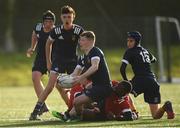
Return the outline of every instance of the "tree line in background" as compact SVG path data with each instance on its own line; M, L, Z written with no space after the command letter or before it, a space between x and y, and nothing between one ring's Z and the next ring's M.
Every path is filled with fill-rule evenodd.
M33 28L36 23L41 22L43 12L49 9L53 11L56 15L57 20L56 24L60 23L59 17L60 13L60 7L64 5L68 5L72 6L75 10L77 14L75 23L82 25L86 29L95 31L97 38L97 45L100 45L101 47L105 47L109 46L114 47L120 46L124 47L126 39L126 31L137 30L143 33L143 41L145 45L156 45L156 39L154 23L154 17L158 15L162 16L175 17L180 19L180 15L179 14L180 10L179 6L180 2L179 0L140 0L136 1L128 0L115 0L111 1L99 0L60 0L52 0L54 1L44 0L0 0L0 18L1 16L0 25L0 50L7 52L19 51L23 51L30 45L31 33ZM164 39L166 41L176 42L178 37L175 33L174 35L175 28L171 26L164 25L163 29Z

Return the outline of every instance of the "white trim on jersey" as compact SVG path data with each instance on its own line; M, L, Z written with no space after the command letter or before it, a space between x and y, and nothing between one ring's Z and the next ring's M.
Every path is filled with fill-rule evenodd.
M77 65L76 68L83 69L83 67L81 65Z
M74 30L74 34L75 34L79 35L81 28L77 27L75 27Z
M48 36L49 40L54 41L56 39L53 39L49 34L49 38Z
M36 27L36 31L41 31L41 29L43 26L43 24L42 23L38 23Z
M122 111L123 113L127 112L131 112L131 111L130 107L129 109L123 109Z
M90 59L92 60L96 59L100 60L100 57L99 56L95 56Z
M122 58L122 62L127 63L125 64L129 64L129 62L127 60L123 59Z
M62 28L58 27L56 28L55 29L55 33L57 34L61 34L61 29Z
M61 29L63 29L63 25L61 25Z

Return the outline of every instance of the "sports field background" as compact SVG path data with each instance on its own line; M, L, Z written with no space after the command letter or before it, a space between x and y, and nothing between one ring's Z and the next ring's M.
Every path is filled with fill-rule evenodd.
M5 57L3 54L0 54L0 59L3 59L7 61L1 61L0 72L4 74L0 78L1 83L0 84L0 127L60 127L70 126L77 127L118 127L122 126L122 127L126 126L130 127L151 126L158 127L156 126L163 127L180 127L180 105L179 92L180 88L179 84L169 84L161 83L162 104L167 100L171 100L173 102L173 106L177 114L175 119L171 120L167 120L165 115L161 120L152 120L150 116L148 105L143 102L143 97L141 96L135 99L135 104L140 114L140 119L136 121L130 122L129 121L125 122L112 121L104 122L86 122L68 123L64 123L54 118L48 113L42 116L43 121L33 121L31 122L27 120L37 100L33 87L31 79L31 67L33 58L30 59L25 57L25 54L21 53L14 54L10 54ZM119 66L122 55L123 49L122 51L118 49L112 50L104 50L107 60L112 78L119 80L121 79L119 72ZM66 111L66 106L63 102L58 93L56 89L50 94L47 100L49 107L53 110ZM173 66L174 68L172 69L174 74L179 74L179 66ZM130 66L128 72L128 76L132 77ZM48 78L46 75L43 80L46 85ZM174 63L178 65L179 61L176 59ZM175 47L174 51L179 51ZM174 55L175 58L178 55Z
M161 84L162 103L167 99L172 101L173 102L173 106L177 114L175 119L171 120L167 120L165 115L162 119L156 120L152 120L147 104L144 103L143 100L142 96L139 97L135 99L135 105L136 105L140 115L140 119L135 121L125 121L121 122L116 121L98 122L86 122L64 123L54 118L48 113L42 116L43 121L28 121L28 119L29 115L33 108L37 100L35 96L35 94L33 88L29 86L23 87L1 87L0 90L0 127L126 127L180 127L180 103L179 94L180 86L176 84ZM52 111L53 110L57 110L62 111L66 110L66 107L59 96L57 90L54 90L49 97L47 101L48 104Z
M0 58L0 127L79 127L149 127L180 127L180 101L179 97L180 87L179 83L174 84L165 83L161 83L162 104L167 100L172 100L177 117L172 120L167 120L164 115L163 119L157 120L153 120L151 119L148 107L143 101L142 95L134 100L140 115L140 120L129 122L107 121L109 122L89 122L67 123L63 123L53 117L47 113L42 117L43 121L28 121L28 118L37 100L33 87L31 77L31 69L34 57L30 58L26 58L25 53L26 49L30 46L32 30L36 23L42 22L42 13L49 9L56 14L56 25L61 23L59 18L61 6L68 5L72 6L75 10L77 15L76 16L75 23L83 26L86 30L90 30L94 31L97 37L97 45L104 51L110 71L112 79L121 80L121 77L119 72L120 62L126 47L126 32L137 30L143 35L142 41L142 45L153 53L157 58L157 39L155 21L156 16L163 16L163 18L173 17L180 21L179 9L180 0L140 0L136 1L128 0L115 0L111 1L103 0L55 0L51 1L47 0L0 0ZM166 22L161 23L161 28L163 45L164 64L167 77L167 62L170 62L171 73L172 77L180 78L180 64L179 55L180 43L177 31L177 29L174 24ZM51 109L62 111L66 110L66 107L55 89L48 98L47 102ZM158 77L159 76L158 61L152 67ZM129 65L127 70L128 78L132 77L131 69ZM43 79L44 84L47 85L48 76L44 76ZM168 49L169 53L170 58L168 58Z

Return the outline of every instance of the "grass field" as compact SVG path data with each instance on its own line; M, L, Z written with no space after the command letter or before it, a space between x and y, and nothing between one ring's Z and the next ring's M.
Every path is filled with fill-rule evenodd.
M106 122L84 122L68 123L64 123L52 117L50 113L46 113L46 114L42 116L43 121L28 121L28 118L37 100L32 86L31 75L31 68L34 56L31 58L26 58L25 53L16 53L10 54L0 53L0 70L1 74L0 81L0 127L180 127L180 103L179 94L180 86L176 84L163 84L161 87L162 99L162 103L164 103L166 99L171 100L173 103L174 108L177 115L175 119L171 120L167 120L165 115L161 120L152 120L150 116L150 111L149 113L148 105L143 102L142 95L135 99L135 104L137 108L140 113L140 119L135 121L129 122L108 121ZM121 79L119 72L120 61L122 57L123 50L119 49L114 49L110 50L104 50L107 61L110 71L112 79L119 80ZM48 98L47 102L51 109L54 110L65 111L66 107L55 89ZM173 51L172 60L172 75L178 77L180 76L179 71L180 73L179 47L175 48L174 46ZM128 75L129 79L132 76L130 66L127 67ZM46 85L48 78L46 75L43 80Z
M43 121L28 121L29 114L30 114L37 99L36 99L33 88L29 86L25 87L0 87L0 127L104 127L158 127L180 127L180 103L179 94L180 86L176 84L162 84L161 87L162 99L162 103L167 99L171 100L173 103L174 108L176 113L177 113L176 118L172 120L167 120L166 118L166 114L162 119L156 120L152 120L150 116L149 110L147 104L144 103L143 100L142 96L139 96L139 97L135 99L135 103L140 114L140 119L135 121L121 122L116 121L96 122L80 122L64 123L52 117L51 114L47 113L46 114L42 116ZM47 102L51 109L52 110L57 110L62 111L66 110L66 107L59 96L57 90L54 90L50 96L48 98Z

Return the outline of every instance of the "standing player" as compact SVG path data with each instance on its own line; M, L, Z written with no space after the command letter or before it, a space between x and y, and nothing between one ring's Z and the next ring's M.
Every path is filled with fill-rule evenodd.
M47 67L50 72L50 74L48 84L44 91L42 93L38 100L38 101L29 119L32 120L36 120L37 118L37 114L41 109L44 102L50 93L53 89L56 83L57 77L59 73L65 73L67 72L68 74L72 73L77 63L76 48L76 47L78 43L79 36L82 32L83 31L82 27L79 26L73 23L75 16L75 11L69 6L63 6L61 9L61 19L63 23L63 25L58 26L54 28L51 32L46 44L46 53ZM66 103L67 105L68 103L68 99L65 94L65 90L64 92L61 88L58 88L62 96ZM52 65L51 62L51 49L53 43L53 54Z
M83 106L86 105L90 104L93 102L97 102L104 99L112 93L111 83L110 79L109 72L103 52L99 49L100 48L95 47L95 34L91 31L84 31L80 36L80 40L79 42L81 50L85 53L81 56L79 60L78 64L72 74L72 76L75 76L75 83L79 83L85 79L87 78L92 80L92 86L90 89L86 89L84 93L74 99L74 106L75 110L74 113L66 113L62 118L63 120L67 120L72 117L75 116L81 116L83 110ZM84 70L86 71L80 75L83 69Z
M38 98L39 98L41 93L44 89L43 82L42 84L41 78L43 75L47 73L47 67L46 61L45 50L46 42L49 36L51 30L53 29L55 21L55 17L54 13L53 13L49 10L43 14L43 23L38 23L33 30L32 35L31 46L27 51L27 57L31 57L31 56L35 50L35 48L37 48L37 52L36 56L32 70L32 78L34 86L35 91ZM44 104L41 113L38 114L42 114L42 112L44 112L48 111L46 104Z
M132 31L134 32L128 32L127 43L128 48L125 53L123 57L122 64L120 68L120 71L122 76L124 80L128 80L125 71L128 64L131 64L134 74L134 76L131 82L132 82L133 88L132 92L136 98L139 94L143 93L144 95L144 99L149 105L151 112L152 117L155 119L160 119L166 111L167 115L168 120L169 119L173 119L174 117L174 113L172 107L172 105L170 101L166 101L164 105L161 107L159 107L159 103L161 102L160 91L160 86L156 80L154 73L151 70L151 63L155 62L156 60L156 58L144 48L140 45L141 38L142 38L140 33L136 31Z

